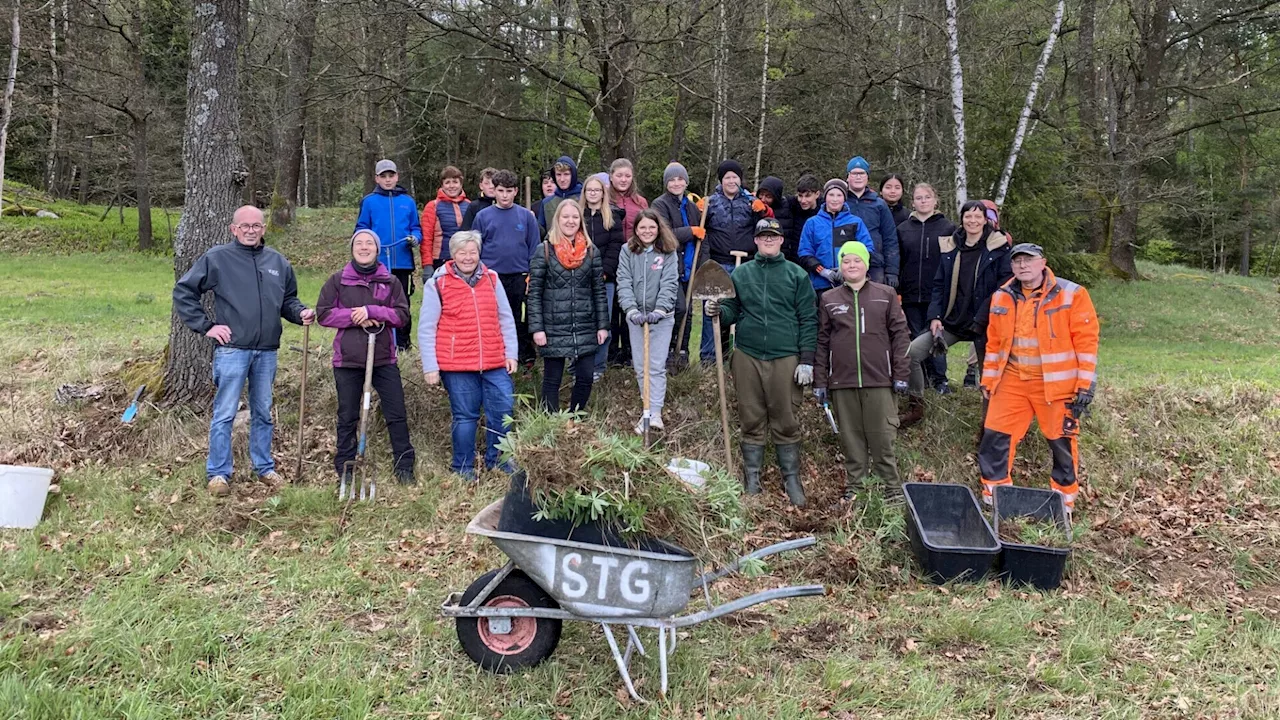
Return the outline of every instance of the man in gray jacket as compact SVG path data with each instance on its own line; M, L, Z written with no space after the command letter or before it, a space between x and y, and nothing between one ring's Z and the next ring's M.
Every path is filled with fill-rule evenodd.
M271 452L273 431L272 396L283 319L306 326L314 320L314 312L297 299L297 284L291 264L278 252L263 245L265 225L263 213L253 206L243 206L236 211L229 229L237 241L215 246L202 255L174 286L173 297L174 310L187 327L214 340L213 377L216 388L210 431L207 466L208 490L217 497L227 495L233 468L231 445L232 425L243 389L247 383L251 418L249 449L255 473L269 482L279 482ZM210 319L200 301L205 291L214 293L214 316Z

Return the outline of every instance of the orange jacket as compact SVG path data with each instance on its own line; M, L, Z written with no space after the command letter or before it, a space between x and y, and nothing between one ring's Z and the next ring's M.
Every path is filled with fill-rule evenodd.
M442 189L438 189L436 198L425 205L420 216L420 224L422 228L421 258L423 268L430 267L435 259L440 259L444 250L444 257L449 258L448 243L453 234L462 228L469 202L464 191L454 198L449 197ZM447 210L441 215L441 205Z
M1046 402L1072 398L1081 390L1090 390L1095 383L1099 334L1098 318L1087 290L1074 282L1058 278L1047 267L1043 287L1048 288L1045 298L1036 309L1034 326L1036 339L1024 338L1017 353L1021 357L1028 357L1028 348L1035 347L1038 351ZM988 391L994 393L1008 365L1016 333L1017 303L1026 302L1020 283L1014 278L1003 285L992 296L989 318L982 384Z

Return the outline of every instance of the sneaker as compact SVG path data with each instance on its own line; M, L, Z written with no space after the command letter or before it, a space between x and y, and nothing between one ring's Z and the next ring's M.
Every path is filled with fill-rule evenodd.
M651 429L661 430L665 430L662 418L660 414L652 414L650 423Z
M638 435L644 435L644 418L642 417L637 423L633 431ZM652 422L650 425L652 429Z
M207 486L208 491L215 497L224 497L230 493L230 489L227 478L219 475L209 479Z
M274 484L278 484L283 483L283 479L277 472L273 470L259 476L261 481L262 481Z
M953 393L953 391L950 387L948 381L943 381L936 384L934 390L940 395L948 395Z
M593 384L601 381L604 376L604 372L593 372L592 379L593 377Z

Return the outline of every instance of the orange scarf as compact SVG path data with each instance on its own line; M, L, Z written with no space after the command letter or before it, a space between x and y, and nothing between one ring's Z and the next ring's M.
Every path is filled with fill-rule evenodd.
M567 269L575 269L581 266L584 260L589 242L581 230L569 242L562 241L553 245L559 262Z

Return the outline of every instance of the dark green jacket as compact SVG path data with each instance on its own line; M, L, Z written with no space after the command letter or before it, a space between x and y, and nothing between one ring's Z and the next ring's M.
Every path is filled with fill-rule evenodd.
M783 256L766 257L758 253L753 260L738 267L731 275L737 296L721 303L721 321L725 324L737 324L736 348L759 360L773 360L799 354L801 364L813 364L817 341L817 311L813 290L806 271Z
M601 254L597 247L590 245L583 262L577 269L564 268L549 243L545 242L532 254L526 303L528 329L529 333L546 332L547 344L538 349L540 356L556 358L575 358L598 351L597 331L609 329L609 318Z

